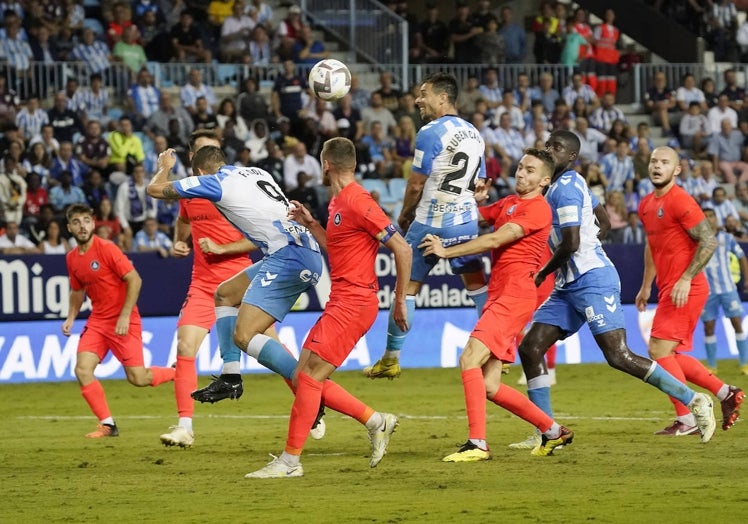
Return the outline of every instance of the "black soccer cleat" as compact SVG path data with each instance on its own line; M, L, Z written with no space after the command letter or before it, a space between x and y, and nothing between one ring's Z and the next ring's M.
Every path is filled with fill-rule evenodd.
M213 375L213 381L206 387L193 391L190 396L195 400L203 403L207 402L214 403L224 399L234 399L238 400L243 394L243 384L241 380L235 383L228 382L221 376L217 376Z

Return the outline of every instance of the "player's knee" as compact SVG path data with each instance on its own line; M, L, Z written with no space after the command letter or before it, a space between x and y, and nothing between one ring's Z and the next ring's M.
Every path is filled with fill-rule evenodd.
M151 378L145 369L146 368L140 368L138 369L126 369L126 377L129 383L137 387L144 387L149 386L152 381Z
M76 364L74 371L76 377L81 384L88 384L94 380L94 370L88 366L83 366L79 364Z
M243 329L242 330L238 324L233 335L233 340L235 345L241 350L246 352L248 347L249 343L252 339L257 333L253 331L251 332Z
M178 340L177 347L177 352L178 356L183 357L194 357L197 353L198 347L194 347L194 344L185 340Z

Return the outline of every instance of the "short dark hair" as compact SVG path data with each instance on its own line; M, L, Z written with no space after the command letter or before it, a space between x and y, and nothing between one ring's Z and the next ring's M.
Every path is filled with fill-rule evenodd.
M456 103L458 92L457 78L453 74L441 71L429 75L424 79L423 84L431 84L433 89L437 93L441 93L443 92L447 94L449 103L453 105Z
M547 171L546 176L552 176L554 172L555 168L555 163L552 155L548 152L542 149L534 148L527 148L523 151L525 155L529 155L541 160Z
M204 146L195 153L192 159L192 166L194 170L200 169L205 172L215 173L226 163L226 159L225 155L220 147L212 146Z
M356 148L352 141L344 137L337 137L327 140L323 145L321 156L331 164L337 168L343 170L347 170L354 171L356 164Z
M579 137L574 133L570 131L561 129L552 132L551 136L555 136L564 141L571 151L578 153L580 149L581 145Z
M81 214L89 215L93 217L94 216L94 212L92 208L86 204L77 203L69 206L68 207L65 212L65 215L68 222L71 220L74 215Z

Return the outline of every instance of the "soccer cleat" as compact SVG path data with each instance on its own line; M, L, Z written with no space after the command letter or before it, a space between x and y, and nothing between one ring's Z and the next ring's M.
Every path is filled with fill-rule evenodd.
M213 381L206 387L194 391L189 395L195 400L203 403L208 402L213 403L227 398L239 400L243 393L243 384L241 380L236 383L232 383L228 382L221 377L213 375Z
M716 429L716 422L713 407L713 403L710 397L702 393L696 393L693 399L688 406L692 413L694 414L697 426L701 434L701 439L702 443L707 443L712 437Z
M160 439L163 445L169 447L174 446L178 446L182 448L188 448L192 446L194 442L194 436L193 432L181 426L170 426L171 432L160 435Z
M119 436L118 429L116 424L98 424L96 430L85 435L86 438L96 438L111 437L115 437Z
M550 439L544 435L541 435L541 443L531 451L531 455L536 456L549 456L553 454L554 449L571 444L573 440L574 434L570 429L561 426L559 437L554 439Z
M387 413L382 413L383 421L382 426L373 430L369 430L369 437L371 444L370 468L375 468L387 452L387 446L390 440L392 434L396 429L399 423L398 419L395 415Z
M524 440L519 442L509 444L508 447L509 449L518 450L523 450L527 449L531 450L537 448L541 443L541 436L539 432L535 432L530 435Z
M739 370L742 375L748 375L748 364L743 364L745 365L741 365Z
M523 371L517 382L518 385L527 385L527 380L526 376L524 372Z
M326 432L326 426L325 422L323 418L325 414L324 404L320 404L320 407L318 411L317 417L315 421L310 432L310 436L315 440L319 440L323 438Z
M504 362L502 364L502 374L508 374L510 373L511 365L510 363Z
M244 478L280 478L303 477L303 468L301 464L294 466L289 465L279 457L269 454L274 459L264 467L256 471L246 474Z
M363 371L364 375L372 379L379 378L387 378L391 380L400 376L401 370L398 359L390 358L382 358L372 366L365 367Z
M491 456L489 450L482 449L469 440L463 444L458 451L447 456L442 459L443 462L474 462L486 460L490 460Z
M721 401L722 419L722 429L727 430L731 428L738 419L740 414L739 409L745 397L745 394L742 389L733 386L729 386L729 392L727 397Z
M701 435L698 426L690 426L676 419L671 425L654 433L656 435L677 437L691 435Z

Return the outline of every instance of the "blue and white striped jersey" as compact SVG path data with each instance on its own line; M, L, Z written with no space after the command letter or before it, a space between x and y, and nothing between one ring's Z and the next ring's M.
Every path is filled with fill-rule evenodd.
M612 265L604 251L600 242L597 237L600 228L596 224L593 210L598 203L597 199L591 194L582 175L575 171L571 170L562 174L556 181L552 183L546 195L546 199L552 209L552 226L549 238L549 244L552 251L556 250L562 239L562 229L574 226L579 226L579 247L566 264L559 268L556 277L556 286L561 287L575 280L585 273L593 269Z
M705 267L704 271L707 277L711 294L723 294L737 289L736 285L733 280L730 268L729 254L732 253L739 259L745 256L744 252L732 234L719 230L715 236L718 243L716 250Z
M261 169L253 167L238 167L225 165L214 175L193 176L174 182L175 190L184 197L203 198L212 201L227 220L267 255L271 254L291 244L302 246L320 252L319 246L308 229L287 217L289 202L269 173Z
M90 46L83 43L79 43L72 49L71 56L73 59L87 63L88 67L91 72L102 73L111 66L109 59L110 53L106 44L102 41L96 40Z
M606 189L608 192L615 191L624 191L626 182L635 180L634 166L631 157L627 155L622 159L618 158L617 153L609 153L603 157L600 163L600 170L605 174L608 179L608 185Z
M48 113L42 109L38 109L32 113L26 108L22 108L16 116L16 123L21 133L26 139L30 139L40 134L43 126L49 123Z
M476 178L485 178L485 143L480 133L473 125L461 118L453 115L445 115L428 123L419 130L416 137L415 151L412 167L413 172L427 176L422 196L416 210L415 220L420 223L435 227L447 227L477 221L478 217L477 208L474 198L474 190Z

